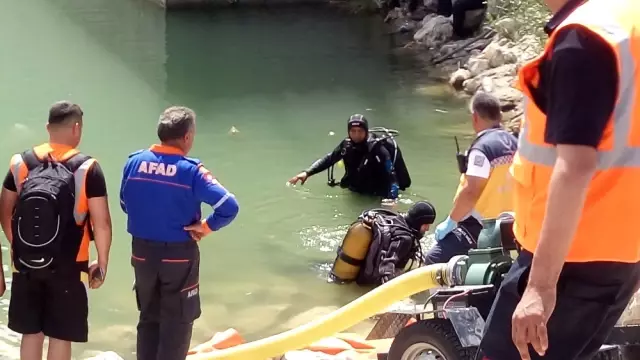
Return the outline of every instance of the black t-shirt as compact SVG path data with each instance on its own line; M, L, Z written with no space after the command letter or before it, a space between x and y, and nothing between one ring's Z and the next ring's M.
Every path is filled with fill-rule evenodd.
M91 167L87 173L86 182L86 194L87 198L103 197L107 195L106 181L102 170L97 161ZM9 169L6 175L3 183L3 187L8 190L15 192L17 192L17 188L14 179L13 175Z
M604 129L614 110L618 91L618 80L617 59L610 46L599 37L584 28L570 26L559 30L550 56L540 64L540 84L537 90L533 90L535 102L546 115L545 142L552 144L582 145L596 147L601 140ZM550 32L579 5L581 1L570 1L550 22L546 29Z

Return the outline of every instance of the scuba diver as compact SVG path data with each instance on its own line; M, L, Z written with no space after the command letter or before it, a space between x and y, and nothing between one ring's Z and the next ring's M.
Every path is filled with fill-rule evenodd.
M329 276L329 282L344 283L354 281L359 285L380 285L404 273L410 260L412 269L415 260L422 264L422 249L419 241L434 222L436 217L435 207L427 201L421 201L413 205L406 214L399 214L386 209L374 209L363 212L350 227L343 240Z
M396 131L383 128L370 128L367 120L362 114L355 114L348 119L348 137L342 141L334 150L312 164L309 168L290 179L289 183L294 185L299 182L303 185L309 177L328 169L328 185L333 187L339 184L341 188L347 188L353 192L396 199L400 190L404 190L411 185L411 180L400 149L394 138L398 135ZM333 168L341 159L344 164L345 173L338 184L333 177Z
M436 227L435 234L436 243L425 256L425 264L445 263L457 255L466 255L470 249L475 248L482 228L484 219L497 218L501 213L513 211L513 188L509 172L509 168L517 148L517 138L501 127L502 114L499 99L489 94L479 91L471 101L472 125L477 135L466 154L457 153L458 168L461 174L452 209L448 217Z

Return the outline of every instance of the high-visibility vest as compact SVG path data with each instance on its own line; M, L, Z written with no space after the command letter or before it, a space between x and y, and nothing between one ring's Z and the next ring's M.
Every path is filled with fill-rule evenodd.
M472 150L480 151L490 163L491 167L490 175L480 196L477 200L470 215L480 220L498 217L501 213L513 211L513 187L509 168L512 162L514 154L517 148L517 140L513 135L502 129L487 129L473 142L468 152L469 155ZM465 174L461 174L460 181L454 199L454 203L465 185L467 180ZM469 162L474 161L476 159L470 158Z
M598 154L597 170L589 184L586 200L572 245L565 262L612 261L633 263L640 261L640 233L636 227L640 214L640 86L640 0L590 0L578 8L562 22L550 37L542 55L525 64L519 72L519 87L525 94L525 118L522 123L517 152L510 170L514 180L514 202L515 220L514 229L518 242L528 251L534 252L540 236L548 195L548 189L556 155L555 147L544 142L546 115L536 106L528 86L536 87L539 83L539 65L550 53L559 30L567 26L579 26L587 29L610 45L616 55L618 63L619 88L615 108L597 148ZM581 106L584 104L568 104L565 106Z

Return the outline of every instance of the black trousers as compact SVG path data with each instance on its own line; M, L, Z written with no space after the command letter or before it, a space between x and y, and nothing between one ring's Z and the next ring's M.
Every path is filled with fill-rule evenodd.
M472 216L463 221L453 230L442 239L434 244L424 257L424 261L425 265L440 263L446 263L455 256L460 255L467 255L469 251L477 247L478 238L483 228L482 224Z
M586 263L567 263L563 268L558 282L556 306L547 324L549 341L549 347L544 357L540 357L529 345L529 351L532 359L563 360L591 360L607 338L634 294L640 275L640 263L633 264L609 262L588 262ZM480 348L485 360L520 360L519 354L511 339L511 323L512 315L525 289L533 255L526 251L522 251L503 281L486 322L483 339Z
M132 242L132 257L131 261L135 275L135 290L138 309L140 313L137 329L137 360L185 360L191 339L193 323L201 314L199 291L199 249L197 243L192 241L177 243L158 242L135 238Z

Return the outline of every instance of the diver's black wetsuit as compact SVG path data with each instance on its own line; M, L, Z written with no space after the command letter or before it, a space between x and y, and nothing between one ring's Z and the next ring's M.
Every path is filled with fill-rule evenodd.
M481 27L486 15L487 5L486 0L438 0L438 14L447 17L453 15L453 23L454 33L460 37L468 37L470 36Z
M394 169L392 163L392 157L388 150L383 146L375 146L376 139L369 134L367 140L357 144L352 141L348 138L343 140L334 150L312 164L306 171L307 175L311 176L326 170L342 159L344 163L345 174L339 183L341 187L350 189L352 191L365 194L388 197L394 197L392 189L393 185L398 186Z

